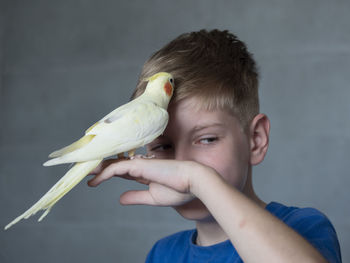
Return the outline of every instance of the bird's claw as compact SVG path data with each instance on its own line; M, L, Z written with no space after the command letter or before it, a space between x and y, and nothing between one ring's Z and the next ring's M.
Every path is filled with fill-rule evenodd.
M130 160L137 159L151 159L155 158L155 155L146 155L138 154L133 156L132 157L131 155Z

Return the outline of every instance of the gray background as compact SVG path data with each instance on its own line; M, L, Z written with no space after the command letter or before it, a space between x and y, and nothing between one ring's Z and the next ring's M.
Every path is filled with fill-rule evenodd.
M271 143L267 158L262 164L254 168L255 188L264 201L276 200L291 205L315 207L326 213L336 227L341 244L344 262L350 262L349 156L350 140L350 20L349 16L350 6L349 1L184 1L68 1L11 1L0 1L0 128L0 226L4 225L23 212L48 190L68 169L67 165L45 168L41 166L50 152L79 138L87 127L106 114L129 99L144 61L156 50L181 33L204 28L229 29L245 41L258 62L261 73L261 110L269 116L272 122ZM119 194L131 187L139 187L134 183L114 179L95 189L87 188L85 180L64 197L41 223L36 222L37 217L22 221L7 232L0 230L0 262L142 262L154 242L161 237L179 230L193 227L193 223L184 220L169 208L157 208L140 206L122 207L118 202Z

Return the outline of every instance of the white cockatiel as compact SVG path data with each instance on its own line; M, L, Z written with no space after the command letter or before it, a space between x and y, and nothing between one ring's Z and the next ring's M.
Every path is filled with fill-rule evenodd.
M171 74L164 72L160 72L146 79L148 82L144 93L140 96L126 104L119 107L107 115L87 130L82 138L70 145L50 154L49 157L54 158L44 163L44 166L48 166L66 163L76 163L43 197L24 213L15 219L4 228L7 229L20 220L24 218L26 219L40 210L46 210L38 221L41 221L48 213L55 203L76 185L91 171L97 167L104 158L128 152L131 157L136 149L143 146L151 142L164 132L168 122L168 117L167 108L173 93L174 85L174 80Z

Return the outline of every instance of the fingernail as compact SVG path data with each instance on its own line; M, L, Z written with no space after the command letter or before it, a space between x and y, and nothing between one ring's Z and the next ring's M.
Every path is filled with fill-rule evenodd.
M93 179L88 181L87 182L88 186L92 187L96 186L93 184Z

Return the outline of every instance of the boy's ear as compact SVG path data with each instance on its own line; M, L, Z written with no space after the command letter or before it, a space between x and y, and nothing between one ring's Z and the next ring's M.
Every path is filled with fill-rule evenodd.
M256 165L263 161L267 151L269 143L270 122L268 118L265 114L259 114L252 120L249 131L250 133L250 148L251 154L250 161L251 165Z

